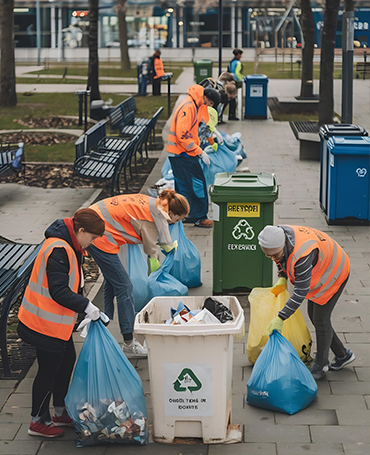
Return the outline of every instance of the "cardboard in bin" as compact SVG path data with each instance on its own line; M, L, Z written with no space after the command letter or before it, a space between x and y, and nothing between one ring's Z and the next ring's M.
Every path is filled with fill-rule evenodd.
M172 325L164 323L170 318L170 307L176 308L181 301L190 309L201 309L207 296L186 296L184 297L155 297L136 315L134 333L144 335L147 343L151 397L153 409L153 437L156 442L173 443L176 437L185 438L202 438L205 444L231 442L241 442L242 434L231 424L233 349L234 336L243 330L244 312L235 296L217 296L216 299L228 307L234 316L234 320L223 324L194 324Z

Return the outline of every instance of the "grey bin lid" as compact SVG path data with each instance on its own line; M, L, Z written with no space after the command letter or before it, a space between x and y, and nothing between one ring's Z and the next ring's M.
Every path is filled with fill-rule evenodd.
M217 174L214 183L209 189L210 197L213 202L272 202L276 200L278 196L278 188L275 174L263 172L257 174L245 173L228 173L226 172Z
M332 136L368 136L368 132L362 127L357 125L351 124L325 124L320 127L319 133L322 138L327 139Z

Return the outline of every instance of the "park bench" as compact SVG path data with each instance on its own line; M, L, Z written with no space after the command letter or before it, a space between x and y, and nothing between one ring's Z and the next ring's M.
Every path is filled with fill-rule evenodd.
M4 178L9 176L15 173L18 173L22 171L25 172L25 168L23 164L24 149L24 145L19 148L19 144L5 143L0 143L0 178Z
M90 150L95 148L100 140L106 136L106 124L109 120L101 120L90 128L75 142L76 160L81 157L88 153Z
M365 81L366 77L366 76L370 76L370 62L357 62L356 65L356 72L362 74L362 77Z
M11 377L11 370L7 343L8 321L8 317L11 311L20 300L28 283L34 261L42 245L23 244L15 243L0 237L0 337L0 348L2 365L3 377Z

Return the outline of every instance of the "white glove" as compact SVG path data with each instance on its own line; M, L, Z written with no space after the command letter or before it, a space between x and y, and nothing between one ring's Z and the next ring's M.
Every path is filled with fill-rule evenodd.
M209 166L210 164L210 159L207 154L203 150L202 152L199 156L206 165Z
M23 148L24 146L24 142L19 142L18 145L19 148Z
M84 311L86 312L87 318L92 319L90 320L95 321L99 319L100 317L100 311L98 307L94 305L90 300Z

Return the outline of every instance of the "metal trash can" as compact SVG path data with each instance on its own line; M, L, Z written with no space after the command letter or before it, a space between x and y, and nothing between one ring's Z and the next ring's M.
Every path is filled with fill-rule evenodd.
M329 161L328 170L328 191L327 198L328 204L326 218L328 224L355 225L365 224L368 225L370 220L370 181L369 177L370 167L370 137L363 136L345 137L339 137L335 136L330 138L327 143Z
M170 317L172 307L176 309L180 301L191 310L201 309L207 297L189 296L185 297L155 297L136 315L134 333L144 335L147 343L150 387L153 410L153 421L154 438L155 442L172 443L176 437L202 438L204 444L227 442L228 426L231 419L233 355L233 337L243 331L244 312L235 296L216 298L229 308L233 315L234 319L223 324L186 324L180 325L164 324ZM240 443L243 436L240 432Z
M244 119L267 119L267 92L268 78L266 75L258 74L252 75L246 75L244 79L246 91L245 100L245 112Z
M149 70L150 61L149 60L145 60L138 64L137 67L138 91L138 95L141 96L146 96L147 94L147 89Z
M272 261L265 256L258 244L258 234L268 224L272 225L274 220L274 202L278 197L278 188L276 178L274 174L262 172L258 174L226 173L217 174L214 182L209 191L213 207L214 230L213 235L213 291L214 295L249 291L255 287L267 287L272 285Z
M202 59L204 60L198 60L194 61L194 74L195 80L197 84L201 82L204 78L212 77L212 73L213 63L211 60Z
M328 157L327 142L330 136L368 136L367 131L361 126L350 124L326 124L321 126L319 130L320 140L320 191L319 200L321 209L326 213L327 212L328 172Z

